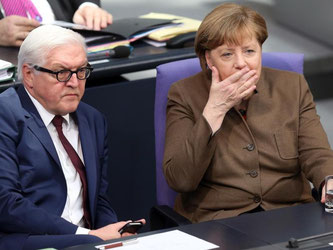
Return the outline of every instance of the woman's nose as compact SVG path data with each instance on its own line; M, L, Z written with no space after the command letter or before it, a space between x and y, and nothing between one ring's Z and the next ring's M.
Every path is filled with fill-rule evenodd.
M245 67L246 66L246 62L243 55L242 54L238 54L238 56L237 54L235 58L234 67L237 69L241 69Z

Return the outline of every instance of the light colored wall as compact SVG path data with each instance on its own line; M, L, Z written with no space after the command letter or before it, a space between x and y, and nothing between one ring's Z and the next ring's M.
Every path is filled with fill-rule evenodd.
M300 32L325 44L333 47L333 31L332 27L333 23L333 0L275 0L275 6L273 10L274 19L280 23L295 30Z

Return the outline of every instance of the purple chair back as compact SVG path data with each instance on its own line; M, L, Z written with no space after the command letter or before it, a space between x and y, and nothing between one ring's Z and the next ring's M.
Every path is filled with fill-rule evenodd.
M172 83L195 74L201 71L200 64L198 58L193 58L182 60L159 65L157 69L155 97L154 125L155 129L155 143L156 165L156 183L157 205L168 205L173 208L176 193L167 184L163 173L162 166L164 151L166 116L166 108L168 91ZM263 66L284 70L297 72L303 74L304 55L295 53L263 53L262 60Z

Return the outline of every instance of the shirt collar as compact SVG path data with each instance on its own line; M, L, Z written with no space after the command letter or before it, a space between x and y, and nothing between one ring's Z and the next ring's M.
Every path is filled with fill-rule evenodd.
M25 87L25 90L36 108L43 122L46 127L50 124L55 116L55 115L49 112L27 91ZM69 123L70 125L70 119L69 114L65 114L67 115L62 116L68 125Z

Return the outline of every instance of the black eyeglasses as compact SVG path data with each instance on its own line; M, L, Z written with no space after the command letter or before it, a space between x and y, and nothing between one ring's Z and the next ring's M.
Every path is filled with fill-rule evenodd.
M79 80L84 80L88 78L93 70L93 69L89 64L85 67L80 68L75 71L72 71L68 69L66 69L58 71L54 71L35 65L33 67L35 70L48 73L54 74L59 82L65 82L69 81L72 76L72 75L74 72Z

